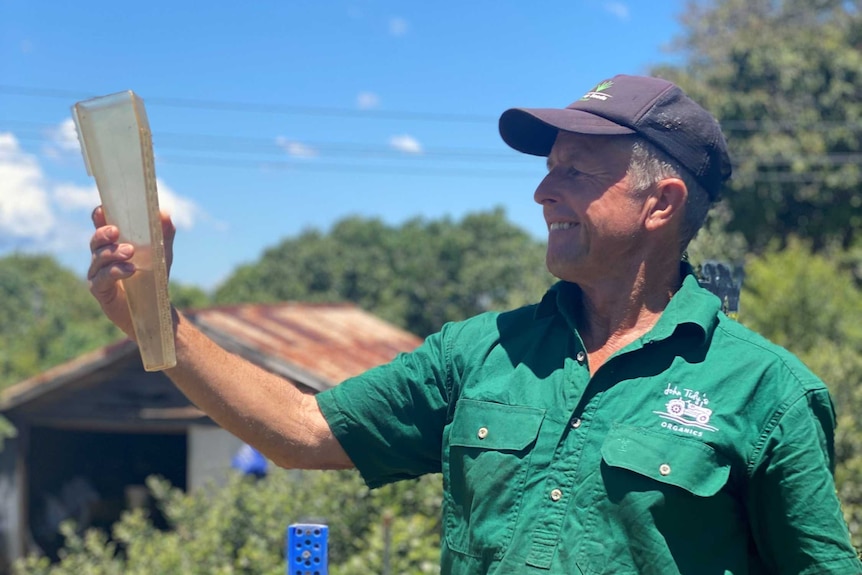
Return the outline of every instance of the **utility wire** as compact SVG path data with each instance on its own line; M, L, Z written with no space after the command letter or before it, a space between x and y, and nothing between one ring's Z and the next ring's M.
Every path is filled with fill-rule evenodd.
M282 160L264 160L218 156L212 154L200 155L168 155L157 153L156 164L214 168L269 170L291 172L357 173L362 174L437 176L448 177L539 178L543 169L518 171L514 170L477 167L469 168L457 168L446 166L428 166L435 161L423 156L410 156L393 150L386 159L399 161L402 165L382 164L361 164L342 162L322 162L315 158L305 158L289 157ZM830 173L759 172L734 177L746 183L814 183L825 181ZM54 141L43 134L21 138L47 142ZM850 155L838 155L840 164L850 164ZM405 166L406 161L425 164L425 166ZM851 163L862 166L862 154ZM495 158L482 162L486 166L495 163ZM286 153L281 150L272 150L283 157ZM337 157L342 158L352 156L345 153ZM789 158L784 163L791 163Z
M430 148L422 150L421 154L411 154L385 146L340 142L306 142L294 140L279 143L276 139L167 132L156 132L154 137L158 150L163 149L205 154L167 156L159 154L157 161L178 165L295 171L312 171L336 173L363 173L484 177L537 177L535 172L474 168L427 167L437 159L492 163L522 161L523 156L504 151L458 148ZM368 117L369 113L383 117L375 111L289 106L274 106L234 102L200 101L175 98L156 98L155 102L168 106L191 106L212 109L231 109L237 111L261 111L267 113L284 113L357 116ZM754 158L753 167L782 167L797 163L824 168L835 166L862 165L862 153L833 153L813 156L779 156ZM280 161L217 157L213 154L257 154L285 156L287 144L300 144L305 152L340 158L358 157L400 161L401 166L340 163L322 163L316 158L291 157ZM746 182L791 183L816 183L825 180L830 174L820 171L816 173L773 172L741 175ZM22 139L49 143L55 141L48 131L57 129L55 123L3 119L0 124L24 127L13 132ZM29 88L0 85L0 93L37 97L72 99L86 99L92 95L66 90ZM406 112L382 113L405 119L460 121L480 121L479 116ZM752 130L768 125L776 129L785 129L790 123L741 121L728 123L731 129ZM862 128L862 123L823 122L818 125L824 128L843 127ZM403 166L406 162L425 163L426 167ZM481 117L481 121L487 121L491 117ZM750 157L744 163L751 164Z
M208 157L159 155L156 162L174 165L205 167L274 170L296 172L358 173L365 174L459 177L528 178L537 182L541 175L540 171L523 171L470 168L432 167L419 167L384 165L370 165L343 163L325 163L313 161L308 162L291 160L277 161L258 161L251 159L220 158ZM829 175L825 173L759 173L740 177L746 184L755 183L790 183L811 184L825 181Z
M305 172L347 173L419 176L505 178L528 178L536 181L537 172L507 170L442 167L418 167L383 165L369 165L331 162L271 161L258 161L250 159L239 159L185 156L158 155L156 162L165 164L206 167L254 169Z
M192 109L239 112L252 112L256 113L361 118L366 119L387 119L466 123L480 123L497 122L497 117L491 116L457 113L443 113L410 111L362 110L347 108L291 105L196 99L155 96L142 98L147 105ZM35 88L0 84L0 94L30 97L61 99L71 102L92 98L98 95L68 90L49 88Z
M291 144L299 144L311 155L334 155L351 157L374 157L409 160L445 159L459 161L501 161L510 162L530 159L511 151L499 151L487 149L435 147L422 149L421 153L413 154L382 145L341 142L323 142L285 139L282 143L275 138L227 136L157 132L152 135L157 150L172 150L188 152L258 154L271 155L291 155L284 148ZM798 163L810 166L862 165L862 153L828 153L815 155L788 155L747 157L743 163L734 161L735 165L750 164L757 166L788 166ZM51 143L55 140L46 130L55 128L55 124L12 121L0 121L0 129L4 124L39 125L42 129L27 128L15 130L14 135L21 140Z
M815 121L798 119L794 120L760 120L718 121L725 135L734 132L755 132L770 133L790 131L805 131L820 132L847 129L855 132L862 131L862 121L819 120Z
M143 98L147 105L190 109L271 114L342 117L369 119L388 119L464 123L496 123L499 116L460 113L407 111L363 110L348 108L247 102L226 100L214 100L156 96ZM828 131L838 129L849 129L853 131L862 131L862 120L826 120L812 121L808 119L767 119L760 120L719 120L724 132L778 132L801 128L811 131ZM40 98L63 99L70 103L95 97L100 95L73 90L0 84L0 95Z
M201 136L192 136L191 140L185 135L154 133L153 140L156 151L170 150L195 153L292 156L303 159L319 156L364 157L425 161L434 160L484 162L504 162L523 161L527 159L513 152L501 152L490 150L447 148L424 148L418 153L405 152L389 146L330 142L310 142L295 140L286 140L280 143L274 139L256 138L251 139L230 137L219 137L195 140ZM17 140L55 144L54 138L46 133L29 130L14 131ZM291 153L287 149L292 143L302 146L303 153Z

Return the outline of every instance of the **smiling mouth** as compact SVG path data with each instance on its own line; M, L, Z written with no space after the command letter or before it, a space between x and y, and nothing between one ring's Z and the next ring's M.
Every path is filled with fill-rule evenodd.
M564 230L569 229L575 227L576 225L575 223L567 222L556 222L549 224L549 231Z

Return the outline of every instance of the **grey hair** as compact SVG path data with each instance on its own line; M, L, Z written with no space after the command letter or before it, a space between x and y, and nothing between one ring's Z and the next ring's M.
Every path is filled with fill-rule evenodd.
M696 181L692 175L675 160L647 140L635 138L627 174L630 180L634 191L642 191L665 178L677 178L683 181L688 191L680 237L680 253L684 252L691 240L695 237L705 221L712 204L709 196L705 189Z

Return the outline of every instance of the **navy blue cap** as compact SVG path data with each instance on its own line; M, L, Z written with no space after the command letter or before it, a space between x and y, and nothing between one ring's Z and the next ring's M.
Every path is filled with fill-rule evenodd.
M679 87L669 81L653 77L619 75L600 83L581 98L563 109L512 108L504 112L499 119L500 135L509 146L524 153L540 156L548 156L560 130L581 134L604 135L637 134L650 142L676 160L695 177L714 201L718 199L723 184L731 175L731 164L726 142L717 121L712 115L686 95Z

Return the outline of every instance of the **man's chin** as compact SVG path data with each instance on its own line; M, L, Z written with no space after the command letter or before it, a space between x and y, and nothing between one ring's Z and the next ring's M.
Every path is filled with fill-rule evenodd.
M571 262L564 262L548 257L546 260L546 265L549 272L555 277L561 280L573 283L577 283L577 274Z

